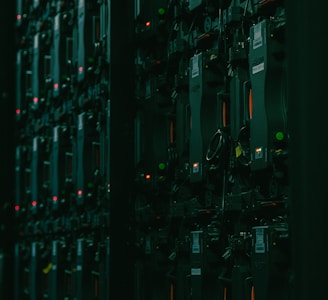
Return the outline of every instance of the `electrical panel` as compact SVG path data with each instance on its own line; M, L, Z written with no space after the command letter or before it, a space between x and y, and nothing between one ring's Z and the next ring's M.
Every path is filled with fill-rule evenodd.
M135 57L136 79L135 93L136 97L135 132L136 194L135 202L136 222L136 243L139 255L135 267L136 299L239 299L271 299L273 293L277 299L287 299L289 292L290 260L288 206L288 144L287 107L285 81L286 66L285 43L286 15L283 1L181 1L162 2L136 1L136 42ZM145 12L152 16L149 20L144 18Z
M18 234L15 245L15 292L14 299L108 299L109 261L110 246L109 227L109 153L109 118L110 114L109 85L110 1L95 1L91 0L79 1L30 1L18 0L16 4L17 53L16 58L16 131L15 198L14 207Z
M134 85L125 87L134 91L127 113L134 127L120 129L132 132L130 155L133 159L132 211L110 211L111 196L112 164L123 157L112 157L112 136L115 123L111 108L111 74L112 54L121 51L111 39L113 31L112 12L113 3L109 0L45 0L35 1L17 0L16 7L17 48L16 53L16 114L15 193L13 206L18 232L15 245L14 266L15 299L109 299L111 274L111 230L118 230L109 226L112 215L119 215L126 221L132 237L125 241L131 252L134 283L132 287L135 300L200 300L204 299L239 300L269 300L273 294L278 299L288 299L291 270L290 262L288 157L289 137L287 117L285 29L286 19L284 1L220 0L134 1L134 18L123 21L134 25L126 44L133 47L134 59L132 64Z

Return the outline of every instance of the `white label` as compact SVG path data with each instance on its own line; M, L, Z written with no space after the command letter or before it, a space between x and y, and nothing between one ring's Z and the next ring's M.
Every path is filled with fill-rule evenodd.
M18 51L17 53L17 57L16 58L17 64L21 64L21 51Z
M54 31L58 31L60 26L60 16L61 15L57 14L54 19Z
M193 242L192 247L192 253L199 253L201 252L200 243L200 233L202 232L198 231L196 232L192 232L192 238Z
M36 243L34 242L33 241L31 251L31 255L32 257L36 257Z
M262 28L261 24L263 23L260 23L254 26L254 34L253 45L253 49L256 49L262 46L263 44L262 32Z
M53 140L54 142L58 142L58 136L59 126L56 126L54 129L54 135Z
M83 130L84 124L83 126L83 121L84 113L83 113L79 115L78 118L78 130Z
M79 0L79 9L83 9L85 5L84 0Z
M139 16L140 12L140 0L135 0L135 19Z
M39 5L39 0L34 0L33 4L34 8L37 8Z
M53 241L52 246L52 256L57 256L57 241Z
M199 76L199 66L198 61L199 63L199 55L196 55L192 57L192 78L194 78L198 76Z
M77 256L82 256L82 240L78 240L77 251Z
M255 74L260 72L264 70L264 62L261 63L252 67L252 74Z
M256 228L256 238L255 249L255 253L265 253L265 249L264 234L264 228Z
M37 49L39 46L39 34L35 34L34 39L34 49Z
M33 140L33 151L37 151L38 149L38 139L36 136Z
M21 15L22 9L22 0L18 0L17 3L17 14L20 15Z
M200 276L201 274L201 268L191 268L191 275L194 276Z

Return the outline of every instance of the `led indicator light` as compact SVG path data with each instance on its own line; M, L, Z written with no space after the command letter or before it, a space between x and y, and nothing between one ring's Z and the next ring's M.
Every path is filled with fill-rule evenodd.
M195 162L197 163L193 163L192 167L194 167L192 169L193 173L198 173L200 170L200 166L199 162Z
M262 159L264 154L263 151L263 147L258 147L256 148L255 149L255 157L253 158L258 159Z
M93 182L88 182L87 187L90 189L94 187L94 186Z
M54 89L58 89L59 88L59 84L57 83L54 84Z
M150 174L146 174L145 177L148 181L151 177L151 175Z
M83 191L82 190L78 190L77 193L80 197L83 193Z
M150 27L151 23L152 22L148 21L145 23L146 27Z
M19 211L20 210L20 206L19 205L15 205L15 208L14 206L15 211Z
M38 97L34 97L33 100L34 104L37 104L38 102Z
M160 171L161 170L164 170L166 167L165 163L159 163L158 167Z
M78 72L81 73L83 72L83 67L81 65L78 69Z
M19 14L16 16L17 20L21 20L22 16Z
M280 131L276 133L275 136L276 140L281 141L284 139L284 133Z
M36 207L37 205L37 201L32 201L32 203L31 203L33 207Z
M158 11L159 16L160 15L164 15L165 13L165 9L163 8L159 8Z
M16 115L20 115L21 114L21 110L20 109L16 109Z
M58 199L58 197L57 196L53 196L52 199L55 203Z

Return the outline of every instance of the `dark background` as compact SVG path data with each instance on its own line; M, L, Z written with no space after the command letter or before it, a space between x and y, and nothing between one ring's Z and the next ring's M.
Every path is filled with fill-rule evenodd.
M0 299L11 299L13 289L12 268L12 254L14 234L13 207L12 207L14 180L14 163L15 149L14 145L15 127L14 117L15 89L15 79L14 75L15 69L15 31L14 27L15 21L15 1L6 1L6 3L1 3L0 16L0 57L1 61L0 66L0 162L0 267Z
M327 142L328 135L327 130L327 72L328 68L327 49L328 36L326 32L327 9L328 5L322 1L315 1L301 0L301 1L287 1L287 16L288 32L287 36L288 52L288 64L289 111L291 146L290 152L291 162L291 206L292 216L291 225L292 229L293 263L295 274L295 299L327 299L327 275L328 265L326 239L327 226L328 198L326 190L328 179Z

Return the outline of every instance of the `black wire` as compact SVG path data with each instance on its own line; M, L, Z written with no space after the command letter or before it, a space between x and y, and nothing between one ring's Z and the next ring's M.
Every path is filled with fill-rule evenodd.
M209 146L207 150L206 156L206 160L210 161L219 155L219 151L220 152L224 149L225 143L225 139L221 130L219 128L214 134L211 139ZM214 151L212 150L212 146L213 146L216 140L218 135L219 135L219 139Z

